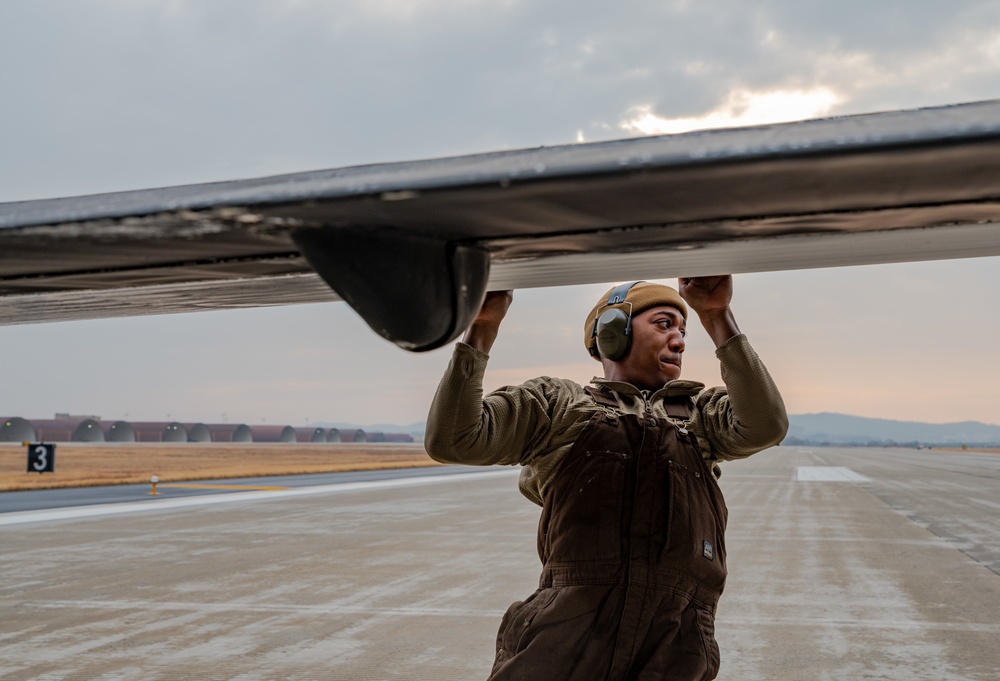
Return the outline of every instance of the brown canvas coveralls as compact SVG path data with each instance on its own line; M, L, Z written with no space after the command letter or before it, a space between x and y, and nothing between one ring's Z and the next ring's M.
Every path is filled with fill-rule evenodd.
M620 414L615 398L608 392L588 387L587 391L603 409L594 413L545 491L538 533L538 550L543 566L539 589L525 601L514 603L504 616L497 639L497 654L490 680L634 681L714 679L719 670L719 652L714 636L714 612L726 578L724 535L727 512L719 487L691 432L651 415ZM686 421L690 416L690 398L677 397L665 404L668 416Z

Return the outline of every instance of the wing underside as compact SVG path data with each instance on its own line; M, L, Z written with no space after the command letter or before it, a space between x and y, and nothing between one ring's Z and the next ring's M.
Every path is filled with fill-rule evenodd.
M777 270L1000 255L1000 101L929 109L351 168L219 183L17 203L0 204L0 323L9 324L347 299L379 334L410 350L437 347L465 328L487 288L523 288L634 279Z

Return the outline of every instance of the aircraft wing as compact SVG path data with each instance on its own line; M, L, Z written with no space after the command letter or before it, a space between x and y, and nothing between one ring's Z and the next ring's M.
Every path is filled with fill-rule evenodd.
M381 336L411 350L426 350L448 343L472 321L486 290L654 278L1000 255L1000 105L998 101L771 125L326 170L255 179L77 197L0 204L0 324L10 324L346 299Z

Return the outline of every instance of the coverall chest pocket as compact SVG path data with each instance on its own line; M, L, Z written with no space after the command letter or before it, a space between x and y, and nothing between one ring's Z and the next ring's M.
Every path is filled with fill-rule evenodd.
M662 559L690 574L707 585L721 589L725 581L726 574L724 534L727 514L720 491L707 468L696 469L670 459L668 463L669 493L667 540Z
M611 450L584 450L579 452L571 452L560 468L550 490L551 497L546 505L552 511L544 528L547 561L618 561L622 555L622 509L627 471L632 459L631 455Z

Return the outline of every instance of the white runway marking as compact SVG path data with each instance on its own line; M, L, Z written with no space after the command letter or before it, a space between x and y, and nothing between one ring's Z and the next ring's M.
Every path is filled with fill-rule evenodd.
M514 475L518 469L489 469L491 470L448 475L409 477L384 480L310 486L284 490L236 492L170 499L152 499L145 501L56 508L0 514L0 527L60 520L77 520L95 517L143 512L162 511L231 503L272 500L304 496L407 487L482 479L492 476Z
M833 466L801 466L797 468L796 481L823 482L868 482L869 478L855 472L849 468Z
M934 622L930 621L898 620L857 618L785 617L762 618L760 617L720 616L717 621L725 625L730 624L756 628L769 626L774 627L787 627L817 630L822 628L855 630L860 629L885 630L967 632L991 634L1000 634L1000 625L954 621Z
M968 497L968 501L983 505L993 509L1000 510L1000 504L989 500L972 497Z
M331 603L325 604L303 604L239 602L233 603L212 603L189 601L158 601L153 604L147 601L129 600L102 601L84 600L61 600L57 601L24 601L25 606L56 609L79 608L120 611L130 610L146 611L153 607L159 612L174 611L205 613L227 613L242 612L265 613L269 612L288 613L302 613L336 615L369 615L380 614L423 617L428 616L455 617L484 617L495 621L501 614L495 609L485 609L462 606L448 607L433 607L417 606L389 607L370 605L355 605Z

